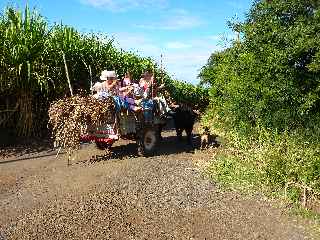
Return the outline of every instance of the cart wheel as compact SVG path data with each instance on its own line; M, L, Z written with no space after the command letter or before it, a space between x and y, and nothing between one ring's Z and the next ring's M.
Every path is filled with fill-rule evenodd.
M139 155L145 156L149 156L154 155L159 139L159 135L157 130L152 128L146 128L142 130L143 132L142 136L137 140L138 146L138 151Z
M97 148L101 150L104 150L109 148L113 145L112 144L104 142L97 142L99 141L95 142Z

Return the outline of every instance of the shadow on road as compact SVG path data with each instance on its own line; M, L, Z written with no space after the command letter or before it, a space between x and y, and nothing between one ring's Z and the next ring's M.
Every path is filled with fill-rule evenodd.
M200 139L199 135L194 135L193 138L193 144L192 146L187 144L187 140L185 136L185 139L184 137L182 142L178 142L176 136L172 136L164 137L163 138L158 145L155 153L153 156L173 155L185 152L194 152L195 149L199 149L200 147ZM127 143L129 144L115 146L111 148L111 152L106 160L111 159L117 158L120 159L130 157L132 158L139 157L137 150L137 146L136 143Z
M50 152L52 149L52 145L53 145L51 140L47 138L42 139L40 138L28 138L26 137L19 140L19 141L2 144L0 143L0 164L7 162L10 158L14 157L16 161L17 160L20 159L26 160L32 158L37 158L42 157L41 154L42 156L44 152ZM30 156L32 155L36 155L38 156ZM1 161L2 160L7 160L5 161ZM25 156L28 155L28 157Z
M200 136L194 133L193 138L193 145L188 145L186 137L184 137L182 141L178 142L176 136L168 136L164 137L159 143L157 147L156 151L153 156L172 155L187 152L193 153L195 149L200 149ZM124 141L125 144L113 146L110 152L106 154L102 153L98 155L92 156L92 159L87 159L80 162L88 162L86 161L94 162L96 161L116 159L131 158L135 158L139 157L137 150L137 144L133 142ZM42 148L38 146L36 148L32 149L29 147L28 156L23 156L19 150L21 158L19 157L12 159L4 159L0 161L0 165L3 164L16 162L21 161L36 159L48 157L56 155L56 150L50 149L49 151L47 145ZM66 152L62 150L59 154L63 155ZM36 154L37 155L31 156L29 154Z
M30 153L33 154L40 154L40 155L29 156L20 158L6 160L2 160L0 161L0 165L3 164L16 162L21 161L36 159L47 157L54 156L56 156L57 154L55 150L51 150L44 154L42 154L41 155L41 150L37 151L34 151ZM66 152L62 151L58 154L63 154ZM22 154L19 156L23 156ZM0 239L1 240L1 237Z

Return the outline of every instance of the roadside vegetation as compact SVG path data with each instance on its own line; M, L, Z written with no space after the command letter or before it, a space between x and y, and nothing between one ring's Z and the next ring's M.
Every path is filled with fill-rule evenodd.
M248 13L245 21L241 23L230 23L230 27L240 35L239 39L235 40L228 48L220 52L213 53L200 73L201 83L209 86L210 106L202 120L202 124L210 126L213 132L223 137L224 141L223 148L219 150L208 171L212 178L230 187L242 190L263 190L270 194L283 197L290 201L320 212L320 91L320 1L295 0L291 1L277 0L269 1L261 0L255 2Z

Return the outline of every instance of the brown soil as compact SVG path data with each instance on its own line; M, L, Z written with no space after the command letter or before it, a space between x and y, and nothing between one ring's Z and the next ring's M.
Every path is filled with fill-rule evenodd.
M194 151L183 144L177 144L173 132L167 131L155 157L137 157L134 141L118 141L114 147L112 156L95 162L88 161L92 155L103 155L103 151L95 149L93 144L84 146L76 154L71 166L67 166L66 157L63 152L55 159L56 151L48 150L0 159L0 239L196 239L315 239L313 222L287 215L285 208L273 206L271 202L256 196L252 197L244 197L237 193L223 191L201 174L201 168L207 164L215 150Z

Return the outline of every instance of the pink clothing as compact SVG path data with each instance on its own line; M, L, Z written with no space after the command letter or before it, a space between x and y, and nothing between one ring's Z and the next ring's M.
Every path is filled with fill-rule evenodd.
M140 80L139 86L144 89L144 92L147 88L148 90L148 83L144 80Z
M131 80L128 78L124 78L123 81L123 87L131 85Z

